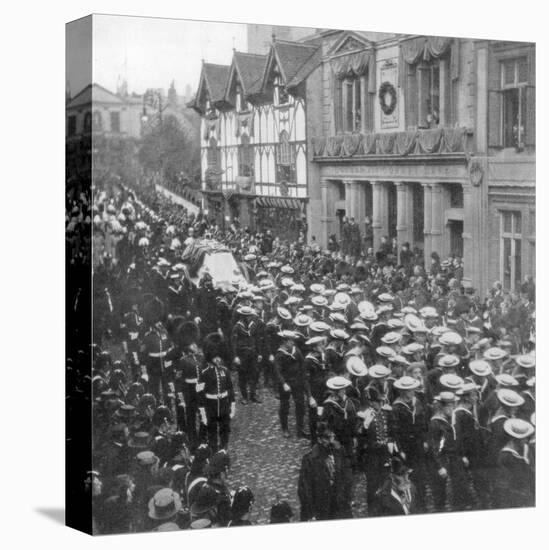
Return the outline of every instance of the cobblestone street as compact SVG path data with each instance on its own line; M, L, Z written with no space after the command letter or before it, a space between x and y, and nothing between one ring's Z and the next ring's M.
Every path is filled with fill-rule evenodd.
M279 498L288 501L294 513L294 520L299 519L299 503L297 495L297 485L302 456L309 450L311 444L308 440L296 438L293 411L290 411L290 439L283 438L278 419L278 401L272 390L264 389L260 393L263 403L242 405L237 398L236 415L232 423L231 441L229 450L231 458L230 486L233 490L240 484L247 484L252 490L256 498L252 515L252 521L257 524L269 523L270 506ZM353 512L354 517L363 517L366 513L366 492L365 482L362 475L356 473Z

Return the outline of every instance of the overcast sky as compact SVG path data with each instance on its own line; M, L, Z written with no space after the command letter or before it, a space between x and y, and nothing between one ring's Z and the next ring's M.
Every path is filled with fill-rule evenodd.
M169 19L102 15L94 15L93 20L93 81L115 92L119 77L127 79L129 92L143 93L147 88L168 88L173 78L179 95L184 93L186 84L190 84L194 93L197 87L202 59L210 63L231 64L233 46L239 51L247 51L246 25L211 22L204 22ZM85 44L89 39L84 19L69 25L67 31L67 76L73 98L89 81L83 68L87 56Z

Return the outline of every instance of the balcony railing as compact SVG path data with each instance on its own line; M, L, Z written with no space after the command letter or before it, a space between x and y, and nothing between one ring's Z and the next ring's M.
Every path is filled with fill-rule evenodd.
M370 157L383 156L407 156L444 155L466 154L470 149L470 138L471 132L466 128L442 128L384 133L370 133L366 134L358 133L339 134L334 136L313 137L312 142L314 155L316 159L329 158Z

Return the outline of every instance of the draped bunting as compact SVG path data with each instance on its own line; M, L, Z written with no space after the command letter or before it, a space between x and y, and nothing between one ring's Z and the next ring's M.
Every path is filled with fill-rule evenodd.
M459 77L459 39L444 37L422 37L405 40L400 43L400 49L401 69L399 72L399 83L402 88L405 84L405 77L407 73L404 65L414 65L421 61L428 62L439 58L444 55L450 50L450 73L452 81Z
M363 51L355 53L341 56L332 59L331 62L333 70L338 79L342 79L349 76L358 76L366 74L373 54L369 51Z
M297 199L288 198L268 197L256 197L254 202L256 207L271 208L283 208L295 210L301 210L301 204L305 202Z
M312 139L314 157L343 157L381 155L401 155L399 156L431 154L466 153L467 128L438 128L429 130L417 130L401 132L360 134L362 133L342 134L326 137L316 137Z

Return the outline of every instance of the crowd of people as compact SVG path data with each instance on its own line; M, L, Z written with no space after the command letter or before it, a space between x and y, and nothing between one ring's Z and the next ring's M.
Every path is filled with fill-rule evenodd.
M385 246L364 252L352 246L327 251L303 241L289 242L233 224L225 232L202 214L195 216L152 190L133 190L116 180L95 187L92 197L74 192L67 200L67 251L69 275L77 274L87 262L93 265L93 343L90 350L85 335L76 336L68 352L68 393L92 387L93 465L85 480L92 496L95 533L109 533L248 525L255 495L248 486L230 487L231 422L240 407L260 402L267 391L276 395L279 405L280 437L309 439L311 448L303 457L297 484L300 510L294 512L285 500L272 503L270 522L305 521L351 517L356 475L365 475L368 516L410 514L422 512L532 506L535 500L535 284L530 276L516 292L507 292L497 281L483 299L477 290L462 284L463 268L461 258L441 259L434 253L427 268L417 253L391 254ZM224 250L231 251L245 276L219 288L207 272L196 285L189 275L189 257L194 261L213 239ZM69 312L82 308L82 289L74 282L67 287ZM92 255L82 244L92 227ZM88 357L93 361L92 375L83 367Z

